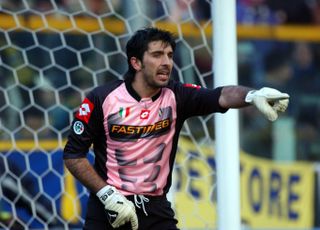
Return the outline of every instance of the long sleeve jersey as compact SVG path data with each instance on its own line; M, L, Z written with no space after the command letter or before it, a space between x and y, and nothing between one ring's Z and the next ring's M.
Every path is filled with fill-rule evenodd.
M179 134L185 120L191 116L205 115L215 112L226 112L227 110L219 106L219 99L222 88L207 89L191 84L184 84L172 81L157 94L151 98L141 98L133 89L130 80L118 80L103 86L100 86L91 91L83 101L75 115L64 151L64 159L85 157L92 145L95 158L94 167L98 174L109 184L115 187L125 195L131 195L135 194L157 196L167 193L171 185L171 178L178 142Z

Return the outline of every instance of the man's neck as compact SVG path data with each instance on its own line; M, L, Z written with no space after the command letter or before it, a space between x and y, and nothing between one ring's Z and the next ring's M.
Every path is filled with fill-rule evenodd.
M161 91L161 88L154 88L147 85L145 81L143 81L139 78L135 77L133 81L132 82L132 86L133 88L141 98L150 98L154 96Z

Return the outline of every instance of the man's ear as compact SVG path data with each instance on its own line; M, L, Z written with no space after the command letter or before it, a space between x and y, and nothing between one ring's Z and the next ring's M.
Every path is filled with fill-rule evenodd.
M142 65L141 61L137 58L135 57L131 57L130 60L130 62L132 66L136 71L140 71L142 69Z

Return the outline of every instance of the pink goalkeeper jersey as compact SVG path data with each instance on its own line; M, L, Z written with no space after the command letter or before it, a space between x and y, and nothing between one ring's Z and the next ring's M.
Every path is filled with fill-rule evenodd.
M179 134L185 120L189 117L197 115L204 115L214 112L225 112L226 110L220 107L218 101L221 91L221 87L214 90L205 89L189 84L183 84L171 81L167 87L162 88L161 92L152 98L141 98L133 89L130 81L117 81L109 85L96 88L84 100L75 116L70 134L64 152L64 158L85 157L92 143L95 155L95 169L109 184L114 186L125 195L139 194L156 196L167 193L171 185L171 177Z
M108 178L107 183L111 184L120 189L126 195L134 193L141 194L150 194L161 195L164 187L170 170L169 165L169 158L172 146L176 116L176 103L174 95L172 91L166 88L163 89L158 99L154 101L150 98L143 98L138 102L127 92L124 82L119 88L108 95L102 105L104 116L104 127L106 131L107 139L107 154L106 168L108 168Z

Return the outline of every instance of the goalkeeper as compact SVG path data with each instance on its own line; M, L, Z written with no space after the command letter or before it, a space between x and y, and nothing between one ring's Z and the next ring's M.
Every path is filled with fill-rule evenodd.
M88 202L84 229L125 229L158 230L177 229L177 221L170 203L167 199L166 195L171 185L173 168L179 135L185 120L193 116L206 115L212 113L224 113L231 108L241 108L252 104L270 121L276 120L279 112L283 112L287 109L289 95L272 88L263 88L259 90L255 90L242 86L224 86L213 89L207 89L191 84L184 84L171 80L170 76L173 68L173 60L175 48L175 38L167 31L155 28L146 28L137 31L130 39L126 46L128 69L123 80L118 80L96 88L88 94L75 115L64 151L64 163L72 174L91 191ZM86 157L91 144L95 155L94 167L90 164Z

